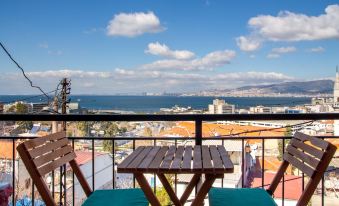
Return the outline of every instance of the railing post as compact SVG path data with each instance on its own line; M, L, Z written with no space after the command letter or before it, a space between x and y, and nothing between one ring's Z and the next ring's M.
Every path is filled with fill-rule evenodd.
M202 145L202 120L198 119L196 120L195 121L195 144L198 145Z

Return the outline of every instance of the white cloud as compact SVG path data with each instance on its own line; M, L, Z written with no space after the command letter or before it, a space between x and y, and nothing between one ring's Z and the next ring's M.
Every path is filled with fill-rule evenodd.
M306 51L316 53L324 52L325 50L323 47L319 46L320 47L311 48L308 50Z
M141 35L145 33L155 33L163 31L165 29L161 24L159 18L152 12L142 13L144 12L138 12L134 13L120 13L116 15L115 14L112 20L111 19L107 27L107 35L112 36L120 36L133 37Z
M295 47L291 46L287 47L285 47L273 48L272 51L274 53L280 53L278 54L288 53L295 52L297 49Z
M228 73L217 75L218 76L214 79L224 80L228 80L228 79L232 81L239 80L247 81L251 80L264 81L269 81L273 82L278 81L283 81L290 80L294 79L294 78L281 73L273 72L261 72L251 71L249 72L242 72L232 73Z
M281 57L280 56L280 54L274 53L269 53L267 56L267 58L272 59Z
M275 41L294 41L311 40L334 39L339 39L339 5L328 5L325 10L325 14L317 16L309 16L304 14L300 14L287 11L280 12L277 16L265 15L260 15L256 17L251 18L248 23L251 28L253 29L253 33L259 34L259 35L268 40Z
M236 55L235 51L229 50L226 50L222 51L215 51L208 54L201 58L197 58L192 60L187 60L169 59L156 61L149 64L142 65L139 69L146 70L182 70L186 71L193 70L212 70L218 67L220 67L230 63L230 62Z
M111 72L94 72L90 71L74 70L64 69L66 70L53 70L34 72L27 72L27 74L29 77L38 78L108 78L112 76Z
M146 53L150 53L150 54L162 56L170 58L179 59L190 59L194 57L196 55L192 52L187 50L171 50L168 46L164 44L160 44L159 42L154 42L156 43L152 43L148 44L148 46L147 50L145 50Z
M44 42L42 43L41 43L38 45L39 47L44 49L48 49L49 47L48 43Z
M261 40L258 40L260 39L253 37L249 37L241 36L237 38L236 37L236 41L239 48L243 51L249 52L252 51L258 50L261 46Z

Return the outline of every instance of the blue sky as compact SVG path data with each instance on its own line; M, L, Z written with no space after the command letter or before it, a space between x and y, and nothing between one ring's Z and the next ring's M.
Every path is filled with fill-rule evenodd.
M265 84L289 81L303 81L333 77L338 60L339 48L339 3L335 1L316 0L312 1L277 1L251 0L225 1L219 0L197 1L83 1L1 1L0 26L0 40L8 48L15 58L24 68L33 82L47 91L53 90L62 77L72 78L72 94L106 94L148 92L179 92L231 88L251 84ZM18 70L2 51L0 57L0 94L34 94L39 93L36 89L30 88Z

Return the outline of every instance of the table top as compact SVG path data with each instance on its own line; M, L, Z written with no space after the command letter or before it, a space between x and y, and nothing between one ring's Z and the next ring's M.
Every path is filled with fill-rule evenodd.
M117 168L117 172L128 173L133 173L137 172L148 173L205 173L215 174L232 173L234 169L233 163L231 161L227 152L223 146L219 145L214 145L210 146L204 145L202 146L143 146L139 147L120 163Z

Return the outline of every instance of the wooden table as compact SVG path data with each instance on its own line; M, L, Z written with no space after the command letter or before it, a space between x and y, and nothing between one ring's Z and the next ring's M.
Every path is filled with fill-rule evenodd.
M153 192L144 175L144 173L155 173L158 177L168 194L174 205L179 206L184 205L192 191L199 181L202 174L205 174L205 180L202 184L192 204L193 206L202 205L203 201L216 178L223 178L224 173L233 173L234 167L224 147L220 145L216 146L169 146L143 146L139 147L120 164L119 164L116 171L123 173L133 173L141 188L152 206L159 206L160 202L159 201ZM176 195L164 174L185 174L194 174L192 180L190 181L181 198L179 199Z

